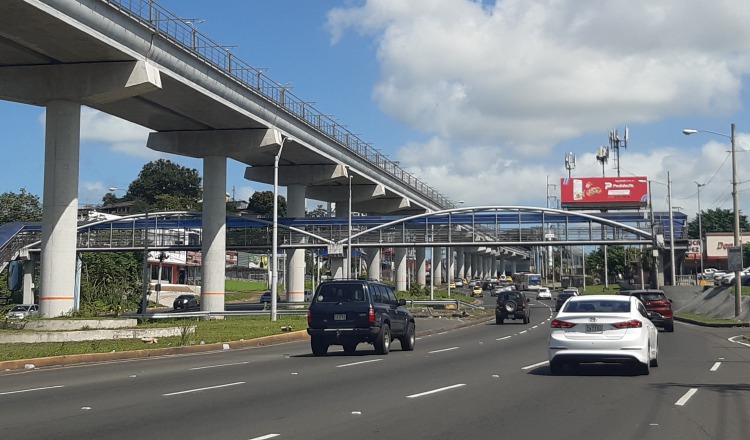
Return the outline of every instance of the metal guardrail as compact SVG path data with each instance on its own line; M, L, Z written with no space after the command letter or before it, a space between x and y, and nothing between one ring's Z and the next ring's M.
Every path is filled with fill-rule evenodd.
M443 195L400 167L398 163L390 160L369 142L365 142L329 115L322 113L290 92L290 87L282 85L265 75L263 70L252 66L237 58L229 50L198 31L194 22L189 19L181 18L166 9L153 0L101 0L142 23L163 37L195 55L204 62L232 78L285 111L290 115L342 146L355 153L367 162L429 198L442 208L451 208L457 206Z

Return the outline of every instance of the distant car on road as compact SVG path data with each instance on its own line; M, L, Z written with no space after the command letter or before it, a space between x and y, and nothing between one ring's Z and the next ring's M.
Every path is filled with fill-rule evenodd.
M196 295L190 294L181 294L174 300L173 305L173 310L184 309L189 309L194 307L197 308L199 304Z
M552 298L551 292L550 292L549 288L545 287L541 287L538 291L536 297L537 300L551 300Z
M656 289L649 289L647 290L641 290L621 291L620 294L633 296L639 298L649 313L649 317L655 326L664 328L666 332L674 332L674 325L672 305L672 301L668 299L664 291Z
M477 283L472 287L471 296L472 297L476 296L483 297L483 291L481 285L480 285Z
M571 291L564 291L560 293L559 293L556 299L556 303L555 310L559 311L567 300L572 297L577 296L578 296L575 292Z
M266 291L268 292L263 293L260 298L260 303L269 304L272 302L271 291ZM281 302L281 298L277 293L277 304Z
M9 319L27 319L31 317L38 316L40 315L39 308L38 304L21 304L13 306L7 313L6 316Z

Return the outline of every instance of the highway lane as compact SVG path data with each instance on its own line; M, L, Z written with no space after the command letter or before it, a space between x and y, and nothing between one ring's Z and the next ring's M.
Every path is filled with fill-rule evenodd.
M95 365L45 369L0 374L3 434L7 438L191 438L251 439L278 434L277 438L496 438L500 437L609 438L679 438L684 439L749 438L747 429L731 421L749 415L750 349L727 339L742 332L735 329L710 329L679 325L674 333L660 333L660 366L649 376L636 376L626 367L590 365L558 377L550 376L546 362L547 321L553 313L547 306L535 302L530 325L512 321L501 326L490 322L418 339L415 352L401 352L396 341L391 354L380 357L363 344L353 357L337 351L324 358L311 357L308 343L293 343L269 347ZM688 400L676 404L695 388Z

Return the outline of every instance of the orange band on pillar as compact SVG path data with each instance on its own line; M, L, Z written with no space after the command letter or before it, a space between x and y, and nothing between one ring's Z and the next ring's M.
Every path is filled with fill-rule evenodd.
M39 299L40 301L53 300L73 300L76 298L72 297L40 297Z
M291 294L304 294L304 292L302 291L291 291L287 293Z
M203 292L200 294L205 295L225 295L225 292Z

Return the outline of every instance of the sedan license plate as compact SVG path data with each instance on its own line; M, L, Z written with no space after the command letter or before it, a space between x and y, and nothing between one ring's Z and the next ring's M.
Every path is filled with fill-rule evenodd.
M586 333L601 333L603 330L603 325L599 324L587 324L585 328Z
M346 314L334 314L334 319L335 321L339 321L346 320Z

